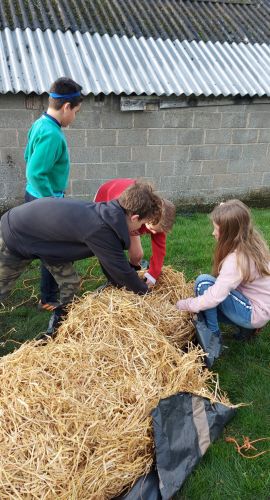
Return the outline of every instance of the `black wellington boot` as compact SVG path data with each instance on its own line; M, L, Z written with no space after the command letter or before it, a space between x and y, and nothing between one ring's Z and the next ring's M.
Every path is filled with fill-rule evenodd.
M51 316L49 321L48 326L46 333L43 333L38 336L37 336L36 340L44 340L48 342L49 338L53 338L57 335L57 330L61 323L65 318L67 314L67 313L66 309L62 306L58 306L53 312Z
M215 361L220 355L222 351L222 335L217 335L210 330L207 326L204 320L200 319L201 320L195 320L194 323L196 331L196 335L198 342L201 346L203 351L209 355L205 357L205 362L206 366L210 369Z

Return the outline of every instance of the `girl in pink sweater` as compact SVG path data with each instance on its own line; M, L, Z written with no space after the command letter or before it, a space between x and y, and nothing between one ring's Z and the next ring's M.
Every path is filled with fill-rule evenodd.
M253 226L249 209L245 204L238 200L230 200L217 206L210 215L214 229L212 234L217 241L214 257L213 270L214 276L203 274L196 279L195 286L196 297L177 301L178 310L185 310L195 313L200 313L199 317L203 318L212 336L220 337L220 331L219 322L235 324L240 327L239 332L235 337L240 340L248 338L259 328L263 327L270 319L270 252L266 242ZM210 345L214 338L208 338L206 344Z

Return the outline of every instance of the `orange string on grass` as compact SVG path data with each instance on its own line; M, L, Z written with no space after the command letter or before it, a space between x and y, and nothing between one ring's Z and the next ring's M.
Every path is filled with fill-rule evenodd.
M256 458L266 453L270 452L270 449L259 452L254 455L250 455L246 454L243 453L242 450L246 451L250 450L254 450L257 451L257 449L253 444L257 442L263 441L270 440L270 437L261 438L254 440L250 441L249 437L245 436L243 436L243 444L240 446L236 439L232 437L229 437L225 439L226 442L230 442L235 443L237 452L242 456L246 458Z

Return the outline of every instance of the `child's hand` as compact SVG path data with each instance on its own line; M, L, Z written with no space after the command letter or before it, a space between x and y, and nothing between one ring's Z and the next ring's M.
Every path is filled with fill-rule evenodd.
M186 310L185 303L185 301L181 300L180 300L176 303L176 307L179 311Z

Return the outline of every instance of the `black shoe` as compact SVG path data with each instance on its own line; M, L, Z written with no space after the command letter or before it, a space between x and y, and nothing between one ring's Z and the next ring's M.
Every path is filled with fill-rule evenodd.
M113 284L112 282L108 280L107 282L106 280L106 282L95 289L94 292L98 293L104 290L110 286L114 285Z
M52 314L49 321L48 326L46 333L42 333L36 337L36 340L44 340L45 342L49 340L50 338L54 338L60 325L65 318L67 314L67 311L61 306L55 309Z
M255 338L258 333L259 333L259 329L250 329L242 327L239 327L238 331L233 335L233 338L238 341L249 341Z
M201 321L195 320L194 323L196 331L196 335L198 342L201 346L204 352L208 354L205 358L205 363L208 368L211 368L214 362L220 355L222 351L222 336L214 333L207 327L205 321Z

